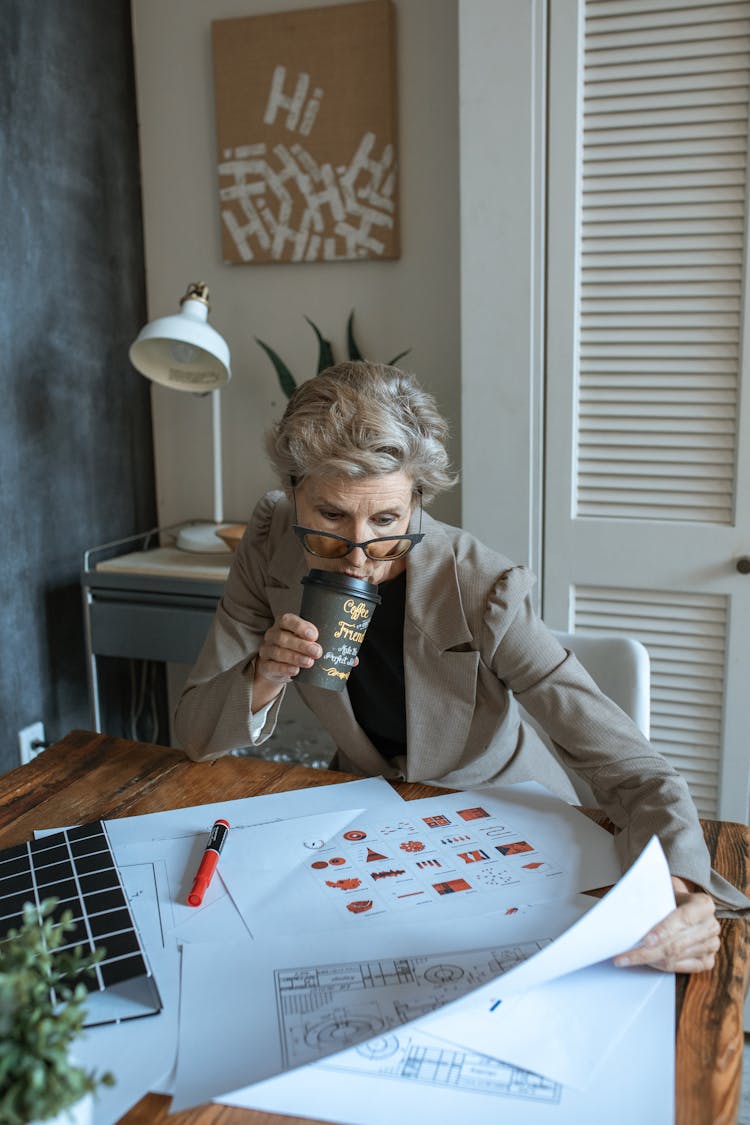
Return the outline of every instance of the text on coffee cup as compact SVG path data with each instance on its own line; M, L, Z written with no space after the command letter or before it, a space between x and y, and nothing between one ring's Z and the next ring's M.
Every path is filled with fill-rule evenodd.
M365 632L354 629L346 622L340 620L338 629L333 634L334 638L339 638L343 637L349 640L360 643L364 640Z
M349 671L344 672L334 667L328 667L323 669L329 677L335 677L344 680L346 680L350 674Z
M353 621L357 621L361 619L365 619L369 617L369 609L368 604L362 601L358 602L354 599L348 599L344 603L343 610Z

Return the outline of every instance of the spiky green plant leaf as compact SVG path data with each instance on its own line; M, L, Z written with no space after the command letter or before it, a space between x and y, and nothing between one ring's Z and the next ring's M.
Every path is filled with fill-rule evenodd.
M255 336L256 343L264 350L274 366L282 390L288 399L297 388L297 382L288 367L275 350ZM306 315L305 318L313 329L318 340L319 349L316 375L336 363L331 342L325 338L314 322ZM365 358L354 336L354 311L352 308L347 321L347 344L348 356L351 361L361 361ZM410 347L390 360L388 366L395 366L399 360L410 353Z
M408 347L407 349L397 354L394 358L389 361L387 365L392 367L397 365L399 361L410 353L412 349Z
M305 318L313 329L317 337L319 346L318 366L316 374L335 364L332 346L329 340L323 337L322 333L311 319L305 315Z
M297 382L288 367L275 350L255 336L256 343L265 351L272 363L276 371L282 391L289 398L294 392L297 386Z
M352 361L360 361L365 359L355 339L353 328L354 311L352 308L347 321L347 336L348 358Z

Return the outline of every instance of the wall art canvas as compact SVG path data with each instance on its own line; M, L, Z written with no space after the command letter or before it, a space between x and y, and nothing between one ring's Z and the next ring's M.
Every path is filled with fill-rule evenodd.
M391 0L368 1L212 22L212 38L218 159L218 185L223 257L226 262L251 264L397 258L399 254L395 11Z

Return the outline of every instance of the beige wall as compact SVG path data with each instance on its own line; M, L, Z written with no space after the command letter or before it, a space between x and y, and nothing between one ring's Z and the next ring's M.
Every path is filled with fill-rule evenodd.
M205 280L211 288L213 325L227 338L232 354L233 380L221 394L224 444L224 515L230 519L247 519L257 495L275 483L262 451L263 434L286 403L269 362L252 339L257 335L275 347L300 379L314 374L318 345L302 315L308 314L330 337L342 359L347 311L354 306L359 343L365 351L384 359L411 345L407 363L436 396L453 429L452 457L459 465L460 407L457 0L396 0L398 56L402 257L393 262L228 266L221 262L216 186L210 20L315 6L316 0L133 0L133 12L149 317L174 312L189 280ZM160 524L211 515L212 506L210 401L156 387L152 391ZM460 522L459 489L436 502L433 513L451 522Z

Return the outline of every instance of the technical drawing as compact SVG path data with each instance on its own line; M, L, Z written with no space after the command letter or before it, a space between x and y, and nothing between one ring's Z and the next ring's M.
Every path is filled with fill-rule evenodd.
M389 1057L396 1053L399 1048L399 1041L398 1036L391 1034L377 1038L374 1038L359 1045L356 1049L361 1056L369 1060L381 1060Z
M401 1032L370 1041L320 1064L330 1070L358 1072L372 1076L452 1088L508 1098L531 1099L551 1105L559 1104L562 1093L562 1086L539 1075L516 1068L492 1058L462 1050L439 1046L432 1041L412 1033Z
M317 1025L313 1025L306 1030L305 1041L313 1048L325 1050L340 1050L363 1038L376 1035L383 1026L381 1020L363 1015L349 1015L342 1012L333 1016Z
M429 968L425 972L425 979L433 983L445 983L461 979L464 975L464 970L459 966L452 964L448 965L444 964L440 964Z
M391 1033L394 1029L429 1013L503 973L548 944L548 938L493 948L446 954L401 957L284 968L273 972L280 1047L285 1069L309 1063L350 1047L361 1048L357 1057L374 1065L393 1056L402 1071L406 1066L403 1044L413 1042ZM416 1071L415 1054L410 1046L408 1069L401 1076L425 1081L424 1075L435 1070L434 1060L428 1064L426 1054ZM473 1074L476 1083L480 1067L479 1057L460 1052L462 1062L450 1064L459 1071ZM502 1076L490 1080L504 1090L510 1082L505 1067ZM482 1058L480 1066L493 1068L502 1065Z

